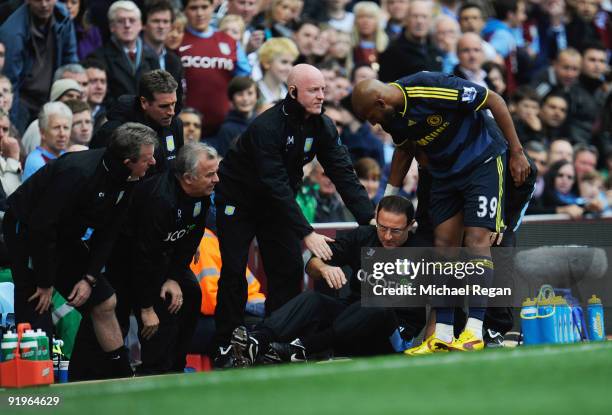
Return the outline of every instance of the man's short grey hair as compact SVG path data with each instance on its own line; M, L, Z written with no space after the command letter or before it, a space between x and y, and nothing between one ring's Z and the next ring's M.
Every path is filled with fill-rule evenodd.
M135 163L140 157L141 153L141 147L147 145L158 146L158 140L157 135L154 130L149 127L139 123L132 122L128 122L117 128L112 134L108 149L114 157L120 160L128 159Z
M66 72L81 74L86 74L85 68L81 65L77 63L72 63L61 66L54 72L52 83L58 80L63 79Z
M54 115L60 117L67 119L72 124L73 115L71 111L67 105L58 101L50 102L45 104L40 111L38 119L39 121L39 129L46 131L48 127L50 117Z
M113 23L115 21L118 10L124 10L129 11L136 12L138 16L138 19L141 19L141 12L137 5L132 1L126 0L117 1L112 3L108 11L107 15L109 23Z
M204 154L208 160L217 159L218 157L218 152L212 147L206 144L199 142L190 142L185 144L179 151L175 163L176 174L179 178L186 174L188 174L193 177L197 177L197 167L202 154Z

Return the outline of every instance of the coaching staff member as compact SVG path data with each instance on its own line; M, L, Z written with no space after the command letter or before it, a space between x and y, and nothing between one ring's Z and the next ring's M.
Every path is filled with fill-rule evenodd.
M265 306L269 314L300 293L300 283L303 270L300 241L318 257L330 260L332 252L327 243L330 239L314 232L295 201L295 196L303 177L302 167L316 156L335 185L346 204L360 224L366 224L373 218L373 209L364 188L359 184L347 152L340 143L337 131L332 121L322 113L325 85L324 78L319 70L310 65L300 64L293 68L288 79L288 94L285 99L255 119L229 150L226 157L221 163L219 173L220 180L215 196L218 233L223 264L220 277L216 315L218 356L215 365L224 366L230 353L229 342L233 330L242 323L247 294L247 285L244 276L249 247L253 237L257 237L267 275L269 293Z
M211 195L218 180L217 175L219 160L215 149L202 143L187 143L178 153L175 168L149 178L135 188L129 223L133 226L129 255L119 267L124 269L123 277L132 279L131 297L135 300L134 313L138 319L142 366L139 371L143 374L164 373L170 371L183 371L188 347L191 341L200 312L201 300L200 286L190 268L191 261L203 236ZM115 284L114 275L110 281Z
M148 171L148 175L165 171L176 157L177 152L183 146L183 126L180 118L176 116L175 109L177 102L176 92L178 84L170 73L160 69L144 73L139 83L139 91L138 96L130 95L122 95L108 113L108 120L94 135L90 144L90 148L99 148L107 146L113 131L126 122L138 122L151 128L156 132L160 145L156 147L155 153L156 165Z
M116 298L112 287L100 273L105 264L127 208L134 181L144 176L148 168L155 164L154 148L157 141L154 131L140 124L128 123L115 131L106 150L102 149L67 154L59 159L48 164L21 185L8 200L8 208L4 220L4 235L12 260L11 269L15 285L15 306L17 322L29 322L33 328L43 328L50 336L53 328L49 309L54 288L85 316L91 318L97 339L106 356L113 376L130 376L132 372L115 313Z

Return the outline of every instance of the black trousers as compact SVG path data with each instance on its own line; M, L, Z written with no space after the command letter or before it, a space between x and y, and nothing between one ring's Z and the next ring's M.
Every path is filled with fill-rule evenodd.
M140 374L159 374L171 372L182 372L186 364L186 358L199 317L202 297L200 287L195 278L191 274L192 278L183 278L178 282L183 295L183 304L178 313L172 314L167 310L171 301L168 297L163 301L159 296L153 307L160 321L158 330L150 339L146 340L140 335L141 330L139 330L139 339L141 346L141 355L142 365L139 369ZM143 328L140 313L135 311L139 327Z
M215 319L217 330L215 342L217 346L228 343L234 328L244 323L244 312L247 299L247 284L245 276L250 244L255 236L260 250L267 279L268 294L266 301L266 310L268 314L279 308L300 293L303 273L301 242L295 233L282 218L264 210L252 211L224 199L222 194L218 194L215 201L217 214L217 227L222 261L222 265L218 289Z
M287 342L300 337L309 354L315 354L331 349L340 354L350 356L394 353L388 337L402 324L406 327L405 337L409 338L417 335L425 324L425 308L419 308L398 310L381 308L362 307L360 301L353 301L345 299L339 299L312 291L307 291L296 297L274 312L257 327L273 334L271 341ZM408 315L412 323L406 326L404 317Z
M33 329L39 328L45 331L51 341L54 330L50 308L47 312L40 314L35 311L38 300L28 302L28 298L34 294L37 287L33 271L30 266L30 253L27 227L18 223L10 211L6 212L3 224L4 235L11 259L11 269L13 281L15 286L14 297L16 323L29 322ZM94 332L90 317L91 308L109 299L114 294L114 290L106 278L100 276L86 303L76 309L82 314L84 324L91 327L86 336L77 336L71 359L69 371L85 371L94 359L91 353L101 349ZM79 241L72 241L70 247L60 246L60 252L71 252L69 259L64 255L60 255L60 261L54 284L54 288L67 299L75 284L80 281L86 271L88 253L85 246ZM79 342L86 343L93 346L89 347L80 347Z

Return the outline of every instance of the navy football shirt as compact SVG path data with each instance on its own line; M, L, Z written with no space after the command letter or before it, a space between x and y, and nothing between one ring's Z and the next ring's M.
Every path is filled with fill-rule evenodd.
M481 110L489 93L488 89L452 75L434 72L419 72L390 84L400 89L404 96L404 109L389 128L395 144L399 145L408 140L414 141L419 148L428 156L430 171L435 178L449 177L465 172L478 165L505 152L507 147L506 142L494 119Z

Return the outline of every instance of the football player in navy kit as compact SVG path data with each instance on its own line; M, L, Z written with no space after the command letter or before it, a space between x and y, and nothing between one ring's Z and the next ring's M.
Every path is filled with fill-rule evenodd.
M393 158L387 194L397 191L415 155L423 155L432 178L429 215L434 229L434 242L437 247L458 247L465 245L473 256L468 260L479 261L485 265L485 279L492 281L493 267L490 253L491 233L503 233L504 179L507 164L515 185L520 185L525 181L530 169L505 103L499 95L481 86L454 76L433 72L420 72L389 84L374 80L362 81L353 92L352 102L357 115L375 124L379 123L393 138L396 147ZM467 325L457 340L453 337L454 312L452 307L437 308L437 322L435 332L418 347L410 350L406 354L425 354L438 351L459 350L474 350L483 348L482 330L485 308L483 303L471 303Z

